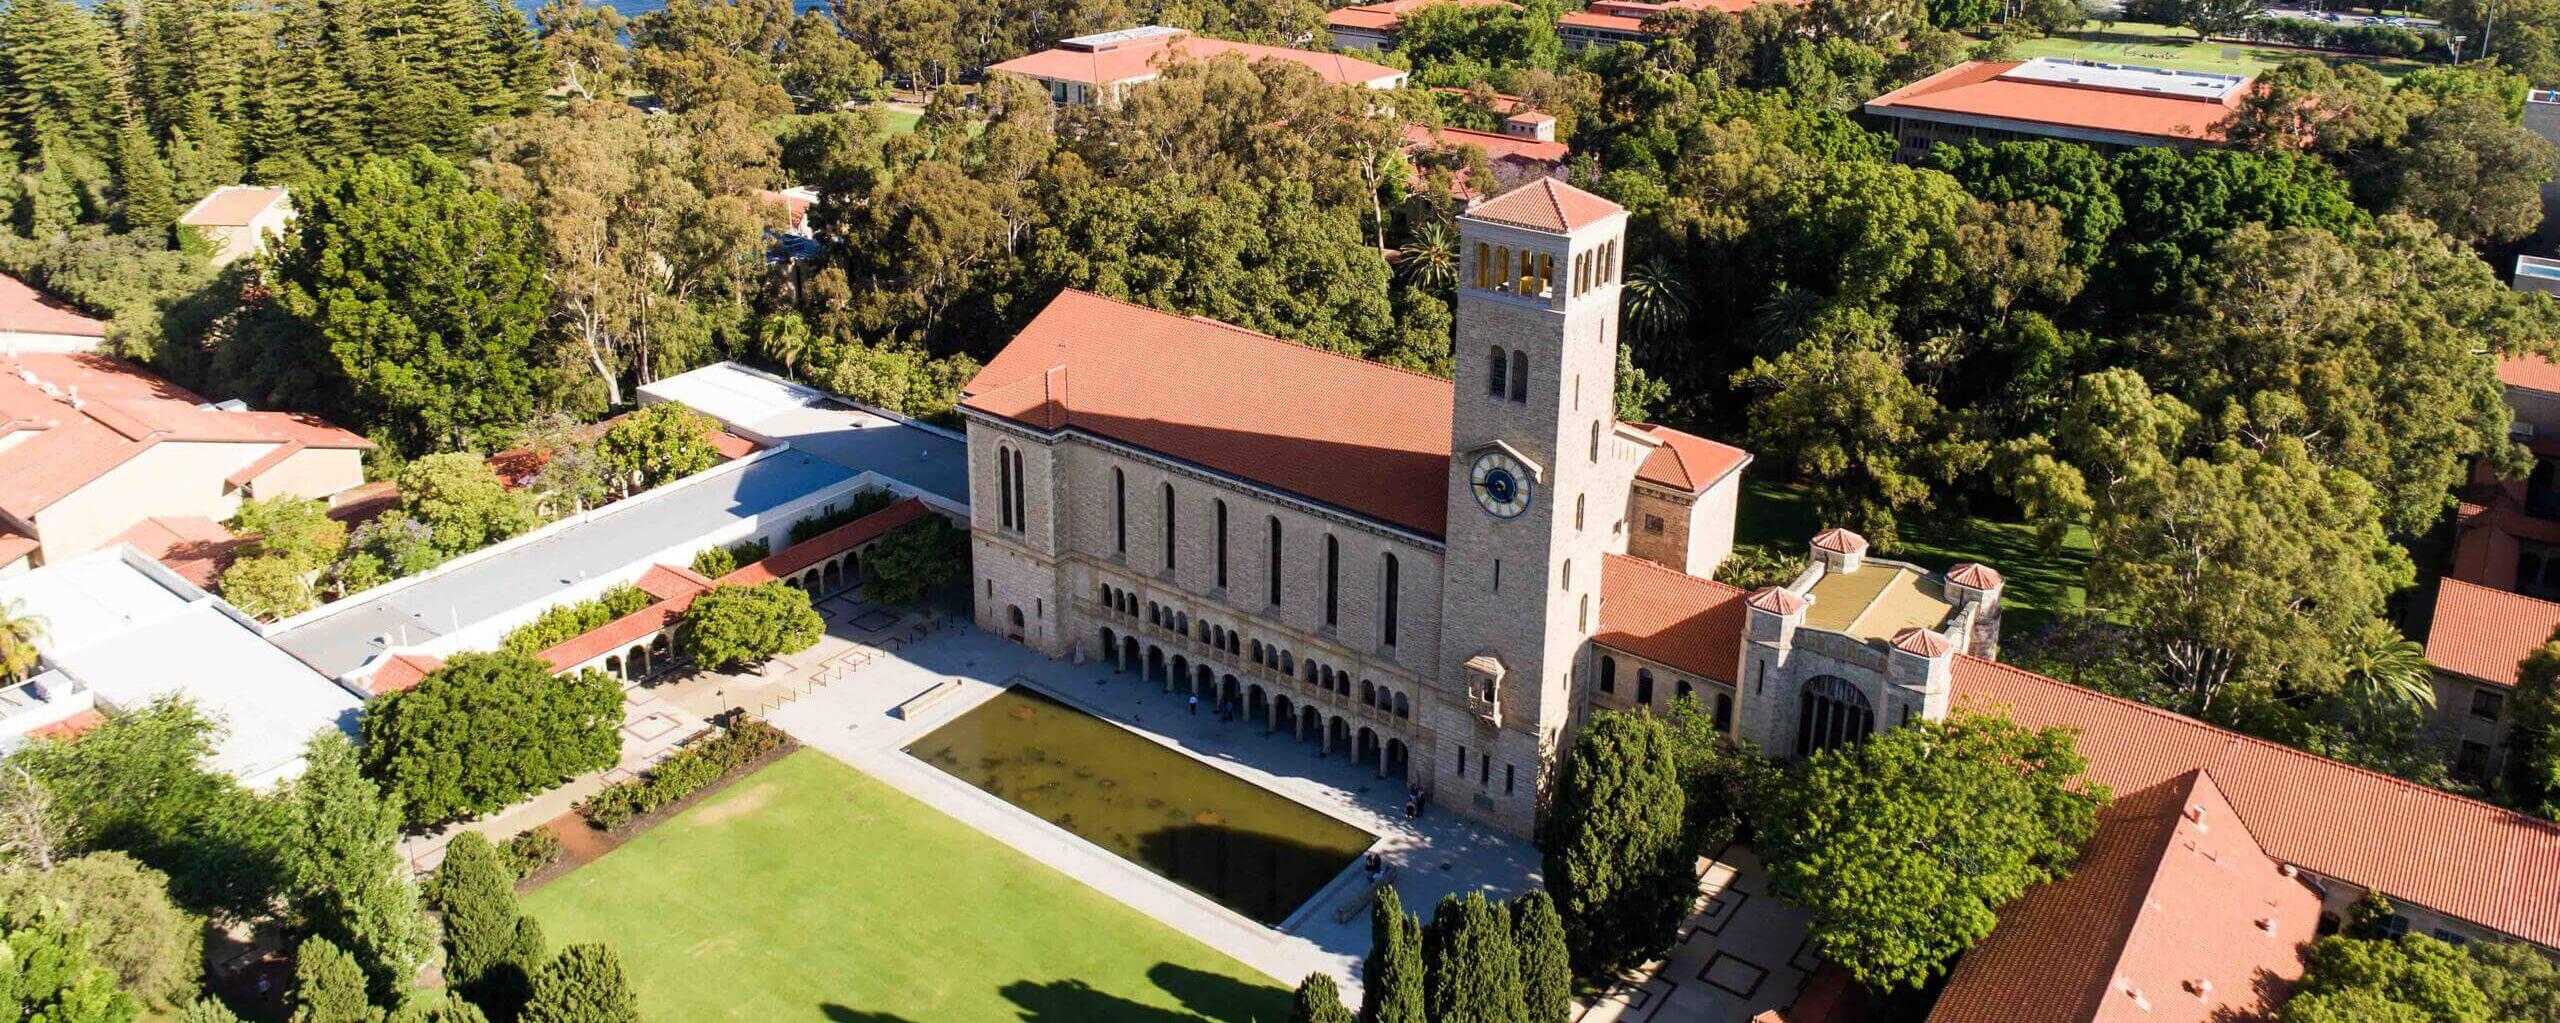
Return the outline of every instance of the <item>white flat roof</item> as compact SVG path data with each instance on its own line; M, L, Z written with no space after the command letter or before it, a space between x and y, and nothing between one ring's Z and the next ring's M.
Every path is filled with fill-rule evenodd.
M14 600L45 621L48 639L40 645L49 664L82 682L113 710L130 711L169 695L185 696L226 728L208 765L259 788L300 774L304 749L313 734L332 728L353 734L360 702L353 694L267 641L215 599L135 551L120 545L0 582L0 599Z
M2248 82L2244 76L2044 57L2027 60L1998 76L2003 80L2159 95L2217 103L2222 102Z
M788 442L793 448L857 472L873 471L965 506L969 500L966 441L955 432L871 411L824 391L725 360L643 385L639 390L642 402L679 401L718 420L733 431L762 440Z

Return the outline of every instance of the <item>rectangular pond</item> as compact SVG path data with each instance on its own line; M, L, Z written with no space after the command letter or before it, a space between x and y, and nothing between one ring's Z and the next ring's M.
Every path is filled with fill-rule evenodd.
M1042 694L1016 685L916 741L906 753L1265 925L1278 925L1361 855L1375 836Z

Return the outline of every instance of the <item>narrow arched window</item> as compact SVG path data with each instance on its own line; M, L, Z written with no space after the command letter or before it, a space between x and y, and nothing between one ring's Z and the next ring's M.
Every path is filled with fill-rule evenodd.
M1000 446L998 450L999 473L1000 479L999 509L1000 527L1011 531L1015 525L1013 516L1015 483L1011 448Z
M1615 693L1616 664L1613 657L1604 655L1600 658L1599 673L1599 688L1602 693Z
M1512 351L1509 385L1509 399L1516 402L1526 402L1527 392L1529 372L1528 356L1524 349Z
M1161 486L1164 549L1163 562L1165 569L1169 571L1176 567L1178 545L1176 499L1174 491L1169 482Z
M1225 502L1221 499L1215 501L1214 510L1215 546L1215 586L1223 590L1228 584L1228 510Z
M1650 707L1653 702L1653 693L1654 679L1650 670L1640 668L1638 672L1637 685L1635 699L1638 704Z
M1400 609L1400 562L1392 552L1382 555L1382 574L1383 580L1381 641L1384 646L1393 647L1398 643L1398 621Z
M1508 363L1505 350L1498 345L1490 347L1488 386L1488 394L1493 397L1500 398L1505 396L1507 391Z
M1481 290L1491 290L1493 286L1491 250L1487 243L1478 242L1475 249L1475 286Z
M1587 506L1587 494L1578 494L1576 498L1575 511L1575 529L1580 530L1585 529L1585 521Z
M1013 500L1012 517L1014 529L1018 532L1027 529L1027 478L1025 473L1022 452L1017 449L1011 454L1011 463L1013 482L1012 496Z
M1595 463L1600 459L1601 425L1596 420L1590 424L1589 455L1590 460Z
M1125 556L1127 549L1127 524L1126 481L1124 471L1115 467L1113 471L1115 523L1115 551L1119 554Z
M1276 606L1282 604L1282 564L1283 532L1281 523L1275 515L1268 519L1268 573L1267 584L1269 604Z
M1329 534L1325 537L1324 584L1324 621L1329 626L1338 624L1339 601L1338 597L1339 569L1339 545L1336 536Z

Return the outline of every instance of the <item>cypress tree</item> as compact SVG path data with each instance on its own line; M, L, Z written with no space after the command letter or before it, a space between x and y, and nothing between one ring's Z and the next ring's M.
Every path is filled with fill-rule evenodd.
M475 991L497 966L512 961L515 948L518 913L510 875L494 846L482 834L466 831L452 839L427 891L444 918L444 935L447 952L445 972L449 982L460 990Z
M1430 950L1428 997L1430 1019L1436 1023L1521 1023L1524 1005L1509 914L1478 892L1471 892L1463 901L1454 896L1443 898L1431 927L1439 937Z
M221 1002L207 995L181 1009L176 1017L176 1023L243 1023L240 1017Z
M1379 888L1372 915L1372 945L1363 973L1363 1000L1360 1023L1425 1023L1424 987L1425 973L1419 920L1402 910L1400 898L1391 885Z
M1320 972L1308 975L1297 988L1288 1023L1353 1023L1353 1015L1344 1005L1337 984L1327 975Z
M1654 715L1601 712L1576 740L1559 771L1545 843L1544 877L1566 926L1573 968L1580 977L1604 976L1661 957L1671 946L1696 894L1695 858L1682 841L1685 796L1668 727Z
M518 1019L520 1023L638 1023L637 1003L617 954L607 946L596 944L573 944L565 947L559 956L534 976L531 996Z
M118 175L123 194L122 222L126 231L150 236L164 242L178 217L169 170L162 160L147 131L136 118L128 121L120 133Z
M1519 978L1523 994L1523 1023L1568 1023L1572 1018L1572 974L1563 924L1551 898L1543 890L1531 890L1511 902L1514 943L1520 958Z
M298 947L292 1023L380 1023L384 1015L368 1000L366 973L353 957L325 938L314 936L307 939Z

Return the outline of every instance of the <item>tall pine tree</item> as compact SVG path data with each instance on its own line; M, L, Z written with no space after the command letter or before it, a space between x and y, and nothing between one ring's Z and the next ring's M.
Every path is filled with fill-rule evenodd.
M1420 921L1405 911L1392 885L1380 887L1373 905L1371 949L1363 971L1363 999L1359 1023L1425 1023L1425 969Z
M428 895L443 916L447 952L445 973L450 985L509 1019L528 997L531 971L540 965L538 930L529 931L513 890L513 878L497 850L483 835L465 830L450 843L428 889ZM522 946L527 933L534 934L535 947L529 950Z
M1596 978L1655 959L1667 952L1696 894L1695 857L1682 841L1684 792L1668 727L1654 715L1601 712L1577 738L1564 763L1555 789L1545 846L1544 878L1564 919L1576 975Z
M417 894L396 847L401 817L399 809L359 772L355 749L341 733L326 730L313 739L306 754L306 769L288 792L293 826L286 842L289 902L311 932L348 954L361 966L376 1000L388 1004L406 987L428 951L430 939Z
M1568 1023L1572 1018L1573 979L1563 923L1548 893L1533 889L1511 901L1514 943L1520 957L1519 978L1523 990L1523 1023Z
M1427 995L1429 1019L1437 1023L1522 1023L1524 1006L1519 970L1520 958L1515 950L1510 915L1479 892L1471 892L1464 900L1449 895L1438 905L1430 929L1437 939L1429 942Z
M292 1023L380 1023L384 1015L370 1000L365 972L353 957L325 937L306 938L297 949Z

